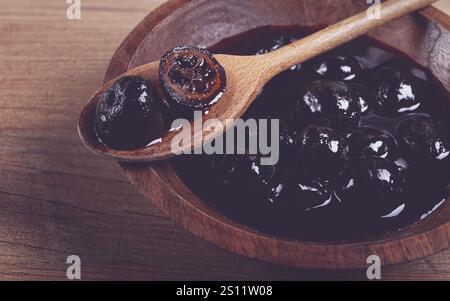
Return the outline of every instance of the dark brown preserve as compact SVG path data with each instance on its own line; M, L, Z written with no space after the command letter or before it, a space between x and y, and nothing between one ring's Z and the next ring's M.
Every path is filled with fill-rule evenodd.
M448 196L450 150L448 117L450 113L448 94L429 72L421 68L407 57L367 37L363 37L303 64L294 66L268 83L246 114L246 118L280 118L280 160L275 166L262 166L257 155L237 155L189 156L177 158L173 160L179 174L193 191L209 204L233 219L264 232L299 239L343 241L374 238L387 232L396 231L425 218L439 207ZM212 52L244 55L263 54L277 49L314 31L310 28L294 27L263 27L223 41L210 48Z

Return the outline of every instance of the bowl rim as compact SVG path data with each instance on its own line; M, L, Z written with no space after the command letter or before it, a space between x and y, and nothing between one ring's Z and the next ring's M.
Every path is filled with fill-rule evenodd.
M169 174L174 172L172 165L167 161L139 167L133 164L120 163L128 179L139 192L149 199L151 203L177 223L195 235L228 250L245 256L289 266L294 266L304 268L337 269L353 269L366 267L366 258L373 254L383 254L382 266L404 263L425 257L450 248L450 221L445 222L438 226L419 233L413 233L394 240L387 238L377 241L342 243L335 244L277 238L269 234L261 233L254 229L246 227L223 216L219 219L203 208L201 208L175 190L173 182L169 179L164 178L164 174ZM119 46L112 57L105 76L105 82L125 71L135 52L144 38L161 22L176 11L184 8L188 3L193 5L204 0L169 0L150 13L132 30ZM426 18L444 27L450 31L450 17L434 7L429 7L419 12ZM170 209L168 205L154 196L162 195L171 199L171 202L178 202L176 210ZM149 191L149 185L140 185L141 181L139 177L143 175L145 169L153 191ZM196 223L190 223L186 220L185 216L190 214L202 222ZM401 254L389 254L389 248L402 250ZM291 250L285 255L281 255L283 248L294 249L296 253ZM224 236L228 233L235 235L235 239L228 239ZM313 258L304 257L312 252L318 252ZM340 260L327 256L332 251ZM178 177L173 181L180 183L187 188ZM273 251L266 251L265 245L269 246ZM250 247L245 245L248 241L253 242ZM201 202L193 193L191 197ZM210 225L213 230L204 231ZM262 247L261 251L256 247Z

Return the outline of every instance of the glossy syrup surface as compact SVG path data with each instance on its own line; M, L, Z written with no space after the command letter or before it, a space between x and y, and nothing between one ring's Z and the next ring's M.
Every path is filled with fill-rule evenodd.
M429 72L420 67L407 57L367 37L363 37L308 62L291 68L268 83L244 118L275 118L281 121L280 144L280 162L274 166L261 166L257 156L241 155L186 156L172 159L176 170L191 190L203 200L227 216L263 232L290 238L316 240L351 241L397 231L423 219L439 208L449 195L448 186L450 182L450 153L448 116L450 112L448 94ZM313 29L294 26L259 28L218 43L210 49L213 53L249 55L266 53L311 33Z

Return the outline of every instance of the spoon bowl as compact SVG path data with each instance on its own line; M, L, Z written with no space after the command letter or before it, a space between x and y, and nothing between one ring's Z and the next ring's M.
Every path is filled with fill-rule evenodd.
M84 108L79 119L78 129L81 140L88 149L101 156L123 162L149 162L161 160L169 158L177 154L171 147L171 141L178 132L178 130L172 130L163 135L163 137L145 147L133 150L119 150L113 149L101 143L96 137L94 121L96 107L100 96L119 79L126 76L139 76L151 81L153 83L159 83L159 62L153 62L136 68L135 68L108 82L92 96L88 103ZM267 80L260 76L264 72L255 73L257 77L246 76L247 68L237 68L235 67L250 64L264 69L264 65L258 64L259 58L255 56L245 56L219 55L215 57L221 65L227 70L233 70L233 72L227 72L227 90L217 104L210 109L207 115L203 115L203 121L213 118L217 119L223 124L225 128L232 126L234 119L243 115L250 104L256 97ZM188 151L194 146L200 146L204 143L212 140L223 132L219 129L207 132L199 131L194 132L192 138L192 144L188 144L184 145L178 149L179 153ZM159 85L154 85L161 96L163 94ZM191 129L195 128L192 124Z

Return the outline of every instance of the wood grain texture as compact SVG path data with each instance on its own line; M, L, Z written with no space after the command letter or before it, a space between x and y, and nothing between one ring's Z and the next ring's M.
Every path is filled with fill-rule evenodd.
M110 0L89 0L82 4L82 21L68 21L65 16L65 1L49 0L44 3L28 0L0 0L0 136L3 142L0 146L0 279L65 280L66 257L74 253L82 257L82 279L175 280L205 280L252 279L256 280L347 279L365 279L365 271L327 272L293 269L265 263L235 255L217 248L193 236L174 224L134 191L116 164L96 157L83 147L77 136L76 125L79 113L87 98L100 86L111 55L130 30L160 1L134 0L132 5L126 2ZM383 279L437 279L450 280L450 250L420 261L383 270Z

